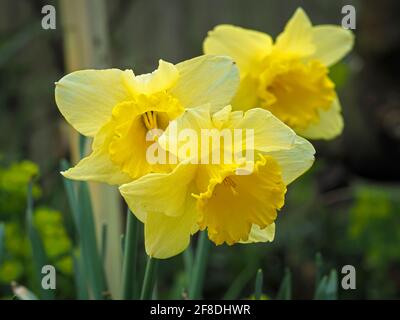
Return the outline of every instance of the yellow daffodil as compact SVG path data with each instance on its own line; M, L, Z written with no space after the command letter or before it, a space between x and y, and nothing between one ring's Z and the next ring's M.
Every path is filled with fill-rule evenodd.
M207 229L209 238L218 245L224 243L228 244L272 241L274 237L277 212L284 204L286 186L306 171L313 163L315 150L308 141L296 135L294 131L266 110L259 108L251 109L246 112L240 111L232 112L230 105L213 114L209 104L188 110L174 121L159 138L160 145L179 158L179 162L171 172L151 173L127 184L120 186L120 192L133 212L145 225L145 241L146 251L149 256L157 258L167 258L182 252L189 244L190 236L198 231ZM188 129L198 133L206 128L215 130L232 132L249 129L253 130L254 136L251 146L255 155L254 159L245 156L231 163L196 163L192 161L198 144L189 152L179 152L180 147L187 146L187 142L174 140L174 130L181 132ZM247 167L251 161L253 170L241 175L240 170ZM248 148L246 139L242 151ZM227 148L230 153L234 149ZM216 150L211 147L210 152Z
M74 167L64 172L64 176L71 179L88 180L118 184L129 182L150 172L169 172L170 165L151 165L146 160L146 151L151 142L145 137L150 129L165 129L170 121L180 115L185 109L205 103L212 103L216 111L230 102L239 84L239 73L231 58L217 56L201 56L175 65L161 60L157 70L152 73L135 76L132 70L121 71L117 69L77 71L67 75L56 83L55 98L59 109L67 121L84 136L93 137L92 152L89 156L83 159Z
M275 42L267 34L230 25L220 25L210 32L204 42L204 52L208 54L222 54L231 56L236 62L240 70L241 82L239 90L232 103L234 109L260 107L267 109L302 136L313 139L331 139L342 133L343 123L340 104L335 91L335 86L328 76L330 66L334 64L347 54L352 48L354 39L351 31L332 25L325 25L313 26L303 10L299 7Z

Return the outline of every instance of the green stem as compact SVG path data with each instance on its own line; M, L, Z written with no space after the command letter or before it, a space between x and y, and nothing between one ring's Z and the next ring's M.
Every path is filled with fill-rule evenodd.
M203 286L204 278L205 273L210 242L208 240L207 234L205 231L200 233L196 253L195 261L192 273L193 278L192 279L190 288L189 293L189 299L201 299L202 295Z
M153 258L149 257L148 258L145 273L142 289L140 299L143 300L147 300L151 299L156 277L157 260Z
M138 222L136 218L128 208L127 214L127 218L126 231L124 239L123 262L123 270L122 275L123 287L123 291L122 296L124 300L137 299L138 290L137 289L137 253L138 231Z
M192 273L193 267L193 251L190 245L189 245L187 249L183 252L183 256L184 264L186 279L186 284L187 288L190 288L191 284Z

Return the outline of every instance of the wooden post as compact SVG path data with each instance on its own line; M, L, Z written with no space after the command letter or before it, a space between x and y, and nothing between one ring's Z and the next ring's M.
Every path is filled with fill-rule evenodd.
M104 0L60 0L60 4L61 18L63 29L65 60L66 72L72 72L81 69L96 68L98 69L110 67L110 56L106 5ZM101 228L103 223L107 224L107 233L106 264L105 268L107 281L112 295L115 299L120 297L121 261L120 236L122 232L121 209L120 195L117 189L104 184L90 183L90 192L96 225L97 237L100 238ZM74 164L79 160L79 135L76 131L71 129L70 134L71 152Z

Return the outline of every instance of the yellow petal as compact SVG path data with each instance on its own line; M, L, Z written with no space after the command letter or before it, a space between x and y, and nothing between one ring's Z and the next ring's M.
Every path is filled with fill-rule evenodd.
M158 141L163 148L177 156L182 146L188 142L179 140L179 133L186 129L190 129L195 131L198 137L206 139L202 134L203 129L211 129L216 131L208 133L223 136L222 134L225 129L231 130L231 137L235 136L235 129L243 130L242 139L233 138L234 144L231 145L235 151L255 150L261 152L267 152L275 150L288 149L293 145L296 136L295 132L278 119L270 112L264 109L257 108L249 110L245 113L238 111L229 113L230 105L215 113L211 118L209 110L206 105L188 110L181 116L172 122ZM210 154L205 154L199 149L197 155L198 159L205 160ZM247 146L247 137L253 138L253 145ZM208 145L211 154L215 142ZM189 156L181 155L178 158L188 160ZM202 144L196 140L197 144L199 148ZM224 146L224 150L231 147L228 145ZM225 151L220 152L221 156ZM205 158L199 158L203 155Z
M264 109L254 108L255 109L248 110L240 121L236 121L230 125L231 128L247 130L245 129L250 129L254 130L254 150L265 152L282 149L287 149L293 145L296 135L294 131L287 126L270 112ZM243 150L249 147L243 145ZM243 139L244 143L245 139Z
M340 135L343 129L343 119L341 113L341 105L337 97L333 102L330 108L327 110L319 109L319 117L320 119L318 123L312 124L306 128L301 130L298 130L298 134L306 138L313 139L323 139L328 140L333 139L339 135Z
M62 172L63 176L70 179L77 180L102 182L114 185L119 185L131 181L131 178L126 174L122 172L120 168L113 163L110 159L108 148L110 141L110 133L113 124L109 123L102 127L95 137L92 147L93 151L90 155L84 158L75 166L66 171Z
M182 160L190 158L190 156L183 154L179 154L179 150L188 142L180 140L180 135L185 129L189 129L196 134L196 137L201 137L201 130L214 128L211 117L210 110L210 104L206 104L204 105L186 110L182 115L173 121L171 121L169 125L158 141L161 147ZM196 150L194 145L191 150ZM200 148L200 143L196 145ZM199 151L197 155L201 155Z
M175 87L171 89L171 93L180 100L181 104L186 108L194 107L209 103L212 105L212 111L215 111L229 104L235 93L239 84L239 72L236 66L230 58L219 56L209 56L205 55L182 62L176 65L180 75Z
M341 27L332 25L321 25L313 28L313 37L316 50L310 59L315 59L327 66L333 65L341 59L353 48L354 42L354 36L352 32Z
M119 103L130 99L130 94L124 85L123 80L123 71L116 69L109 69L107 70L83 70L74 72L64 76L61 80L56 83L55 98L58 108L67 121L78 131L84 135L93 137L104 124L110 119L112 110L115 105Z
M111 162L107 153L102 150L98 150L93 152L88 156L79 161L79 163L75 166L66 171L62 172L62 175L67 178L75 180L100 182L107 183L111 185L118 185L129 182L131 180L129 176L120 171L120 169Z
M295 142L292 147L288 149L278 150L266 153L274 158L278 163L281 169L282 178L285 185L289 184L308 170L312 165L314 161L315 150L311 143L304 139L296 135Z
M147 214L147 218L145 224L145 247L147 255L154 258L163 259L169 258L183 252L189 244L191 234L197 232L198 228L196 223L197 217L195 205L195 200L192 196L188 202L183 214L177 217L173 217L160 213L151 213Z
M179 73L177 68L172 64L164 61L160 59L158 69L151 73L135 76L131 74L125 74L125 79L128 86L133 93L141 94L151 94L167 90L174 86L179 77Z
M274 240L275 234L275 223L269 224L266 228L262 229L257 225L253 224L247 241L240 241L240 243L246 244L250 243L265 242L271 242Z
M226 123L229 119L231 114L232 109L231 105L227 105L229 106L226 106L217 112L212 115L212 120L213 124L216 128L221 129Z
M190 198L192 182L195 174L197 166L188 164L181 162L171 173L150 173L130 183L120 186L119 190L133 212L155 212L162 213L168 216L180 216L185 213L186 201Z
M292 54L298 57L305 57L310 55L314 53L315 47L313 44L313 30L311 22L306 14L302 8L298 8L294 14L290 19L286 25L283 32L278 36L274 49L278 51Z
M232 101L232 105L234 110L242 110L244 111L259 106L259 97L257 93L259 86L259 82L258 77L254 77L250 75L242 77L239 88L235 96Z
M271 52L272 46L272 40L270 36L264 33L230 25L219 25L209 32L204 42L203 47L205 53L207 54L226 55L232 57L238 66L242 77L248 73L255 72L261 60Z

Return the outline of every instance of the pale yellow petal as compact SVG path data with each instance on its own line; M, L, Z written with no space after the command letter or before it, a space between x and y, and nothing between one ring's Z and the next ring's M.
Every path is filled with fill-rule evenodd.
M307 15L302 8L298 8L294 14L290 19L286 25L283 32L277 37L276 43L274 49L281 52L288 53L292 54L299 57L305 57L310 55L315 52L315 47L313 43L313 30L312 25Z
M105 151L100 149L92 152L89 156L84 158L75 166L61 173L63 176L70 179L84 181L91 181L107 183L111 185L118 185L129 182L131 179L128 175L124 173L116 166L112 163L109 157L108 153L104 152Z
M150 173L130 183L120 186L119 190L133 212L155 212L162 213L168 216L182 216L185 212L187 194L190 194L192 190L190 190L197 166L188 164L181 162L171 173Z
M261 229L258 225L254 224L253 224L247 241L240 241L240 243L246 244L250 243L265 242L271 242L274 240L275 234L275 223L273 223L266 227L267 228Z
M162 148L168 151L172 154L176 156L181 160L190 158L190 156L182 154L180 156L178 151L190 142L181 139L181 136L185 131L189 133L193 132L196 139L194 142L199 148L198 138L201 137L201 130L210 129L214 128L211 117L210 110L211 106L208 104L186 110L183 114L176 119L170 122L169 126L158 140L158 142ZM195 151L199 151L194 145L191 150ZM199 157L199 152L197 154Z
M327 110L320 109L319 114L320 119L318 123L312 124L303 130L298 130L298 134L306 138L313 139L323 139L328 140L333 139L342 133L343 127L343 119L341 113L341 108L339 100L335 99L331 107Z
M221 129L229 119L231 114L232 109L231 105L227 105L229 106L226 106L217 112L212 115L212 121L215 127L219 129Z
M93 137L98 131L111 117L111 113L114 106L119 103L130 99L130 94L124 85L123 76L123 71L116 69L108 69L106 70L83 70L74 72L64 76L61 80L56 83L55 98L58 108L67 121L77 130L84 135Z
M255 71L261 62L272 50L272 40L270 36L264 33L231 25L219 25L209 32L203 44L203 49L206 54L226 55L232 57L235 62L237 63L241 73L241 76Z
M265 153L274 158L278 163L281 169L282 178L285 185L289 184L300 176L308 170L312 165L314 161L315 150L311 143L305 139L298 136L296 136L295 142L291 148L284 150L279 150Z
M180 75L175 87L170 91L180 102L186 108L190 108L209 103L212 105L212 111L216 111L230 103L231 100L235 94L239 84L239 70L230 58L221 56L210 56L204 55L180 63L176 65Z
M189 245L191 235L198 230L196 221L198 217L196 211L195 200L192 196L186 203L186 207L183 214L177 217L173 217L160 213L148 213L145 225L145 247L147 255L154 258L163 259L169 258L183 252Z
M294 131L277 118L270 112L264 109L259 108L255 108L247 111L244 115L241 121L235 121L230 128L239 129L247 130L245 129L253 130L254 134L254 150L265 152L289 148L293 145L296 135ZM243 150L248 149L248 146L244 146ZM244 143L245 139L243 139Z
M101 182L113 185L119 185L128 182L132 180L127 174L123 173L119 167L114 164L111 160L108 152L108 148L112 134L113 124L110 122L103 126L95 137L92 146L93 150L90 155L80 160L77 165L63 172L62 175L67 178L75 180Z
M126 76L126 81L132 92L142 94L151 94L170 89L170 88L174 86L177 81L179 77L179 72L175 65L169 63L159 59L159 64L158 69L151 73L141 75L137 76Z
M315 59L327 66L333 65L341 59L348 53L350 52L353 47L354 43L354 36L352 32L343 28L339 26L329 25L321 25L313 28L313 37L316 50L310 59Z

